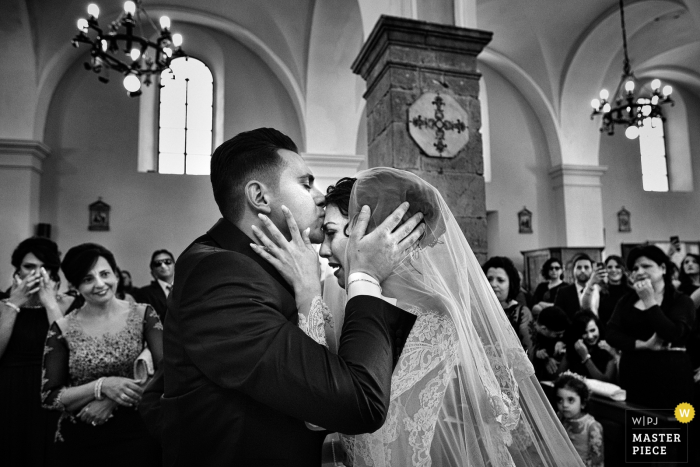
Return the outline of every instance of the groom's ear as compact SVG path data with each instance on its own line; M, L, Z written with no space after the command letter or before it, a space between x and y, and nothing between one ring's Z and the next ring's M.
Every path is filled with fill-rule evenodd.
M271 212L271 193L267 186L262 182L255 180L250 180L245 187L245 191L246 203L249 209L255 213L262 213L269 216Z

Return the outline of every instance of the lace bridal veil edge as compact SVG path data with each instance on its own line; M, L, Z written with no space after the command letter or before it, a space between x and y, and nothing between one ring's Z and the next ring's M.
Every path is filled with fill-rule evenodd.
M516 334L504 314L458 224L437 189L412 173L390 168L376 168L360 172L352 191L348 218L353 219L363 205L370 205L372 214L367 232L375 229L403 200L410 203L409 216L418 211L423 212L427 230L419 246L392 273L382 284L384 296L398 299L397 306L417 316L392 377L391 401L385 425L375 433L342 437L351 462L357 467L418 466L579 466L583 465L534 376L534 371Z

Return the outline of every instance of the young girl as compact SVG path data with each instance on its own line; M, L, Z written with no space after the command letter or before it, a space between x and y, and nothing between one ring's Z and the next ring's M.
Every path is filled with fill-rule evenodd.
M567 339L567 351L561 366L561 371L568 370L581 375L606 382L616 382L617 376L617 361L619 357L619 353L607 343L600 339L599 320L593 312L583 309L575 314Z
M556 399L559 418L579 455L587 467L604 467L603 440L603 432L601 424L594 419L592 415L585 412L591 393L583 377L567 371L561 374L555 383Z

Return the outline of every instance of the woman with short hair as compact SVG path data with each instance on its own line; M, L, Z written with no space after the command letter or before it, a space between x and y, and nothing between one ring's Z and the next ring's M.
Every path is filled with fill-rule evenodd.
M118 279L116 262L111 252L100 245L88 243L70 249L64 259L61 267L68 281L79 291L85 302L81 307L52 325L47 335L43 371L41 399L45 408L62 412L56 436L57 464L77 466L83 465L148 466L160 465L160 453L157 441L149 436L136 408L139 403L145 382L134 379L135 365L147 342L156 366L162 358L162 326L155 311L149 306L116 299Z
M542 309L553 306L558 292L561 287L568 285L563 279L564 273L561 261L556 258L549 258L544 263L540 271L541 276L546 281L538 284L533 295L532 304L532 313L535 318Z

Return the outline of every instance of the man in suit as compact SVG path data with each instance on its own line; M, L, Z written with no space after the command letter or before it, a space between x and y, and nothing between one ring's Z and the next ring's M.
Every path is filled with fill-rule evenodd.
M239 134L216 149L211 160L211 179L215 198L223 217L204 235L193 242L177 260L178 274L168 301L168 318L165 323L163 376L155 380L165 385L160 420L165 465L297 466L320 465L324 431L311 431L304 422L348 434L376 431L383 424L389 404L391 376L398 328L413 317L381 299L379 284L424 232L419 213L398 226L408 207L403 205L373 232L363 237L370 216L367 207L359 215L349 239L348 260L351 274L367 274L349 286L344 325L337 356L299 330L298 316L320 293L318 258L306 242L292 256L297 272L292 285L250 247L255 238L253 227L264 229L260 214L267 216L290 242L286 246L298 246L299 230L308 241L321 242L324 197L313 185L313 176L290 139L276 130L263 128Z
M163 248L154 252L152 255L150 264L151 274L154 279L149 285L137 289L134 293L134 297L137 302L150 304L159 316L161 322L164 322L167 309L166 300L170 293L174 279L175 261L173 254Z
M574 283L561 288L557 294L554 305L565 311L570 322L572 322L574 316L577 311L581 310L581 300L584 293L588 293L592 294L591 300L592 306L592 311L597 314L597 305L599 302L599 296L600 290L596 287L589 287L587 291L587 285L593 273L593 262L587 254L580 253L574 256L573 263L573 269Z

